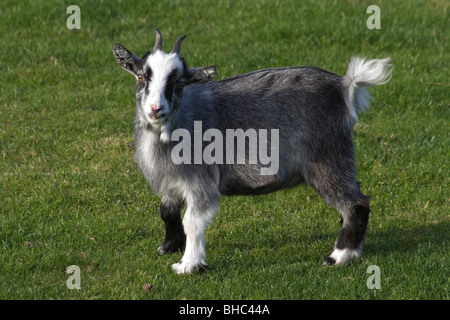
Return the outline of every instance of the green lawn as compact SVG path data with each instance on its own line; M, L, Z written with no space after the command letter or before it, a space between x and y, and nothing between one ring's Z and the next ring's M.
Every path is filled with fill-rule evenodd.
M259 0L199 1L96 1L17 1L2 1L0 13L0 249L0 299L449 299L449 79L449 2L444 0L422 1L263 1ZM154 45L154 28L161 30L168 52L179 35L188 34L181 52L191 67L215 65L221 78L261 68L297 65L314 65L342 75L352 55L380 58L390 56L395 67L392 79L388 84L373 89L374 102L355 127L358 172L363 191L372 197L372 210L366 245L360 259L344 267L325 268L320 263L331 251L339 229L339 213L325 205L314 191L304 186L264 196L223 198L216 218L206 233L208 273L177 276L170 267L182 254L160 256L156 250L164 236L164 227L159 215L159 197L154 194L135 164L133 147L134 79L117 65L112 54L112 45L117 41L141 55ZM81 30L68 30L66 7L76 3L81 9ZM381 30L368 30L366 7L376 3L381 9ZM66 268L75 264L81 269L81 290L68 290ZM369 290L366 285L369 265L378 265L381 271L381 290ZM144 284L154 285L150 292L143 289Z

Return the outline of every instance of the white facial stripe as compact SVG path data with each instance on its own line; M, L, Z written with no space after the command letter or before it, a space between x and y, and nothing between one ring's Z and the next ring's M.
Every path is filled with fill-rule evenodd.
M143 100L143 106L144 112L149 113L151 110L151 105L161 106L163 108L163 112L169 112L169 107L164 95L164 90L170 73L175 69L182 70L184 65L178 55L174 53L168 54L158 50L149 57L148 58L144 67L144 70L150 68L152 71L151 81L147 90L148 94Z

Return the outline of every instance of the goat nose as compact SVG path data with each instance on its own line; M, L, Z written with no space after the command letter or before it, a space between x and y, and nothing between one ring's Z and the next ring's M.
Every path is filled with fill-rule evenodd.
M150 107L152 111L158 111L162 109L163 108L159 105L155 105L151 104Z

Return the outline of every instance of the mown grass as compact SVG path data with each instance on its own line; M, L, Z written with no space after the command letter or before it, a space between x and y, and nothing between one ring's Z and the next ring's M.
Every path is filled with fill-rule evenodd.
M105 1L98 2L76 1L81 9L81 30L68 30L66 25L68 1L4 1L0 15L1 50L0 87L0 299L449 299L449 208L448 204L449 160L448 3L444 1L180 1L145 2ZM216 218L206 233L208 273L179 277L169 268L182 254L161 256L155 251L165 235L159 216L159 197L153 194L133 160L134 80L117 65L112 56L111 47L116 41L140 54L153 47L155 26L162 31L166 51L180 34L188 34L181 51L190 66L217 65L219 78L261 68L295 65L315 65L343 75L351 55L359 55L374 58L391 57L395 68L392 80L386 85L372 90L375 102L354 129L358 168L363 191L372 197L372 210L367 242L361 259L345 267L327 268L321 266L322 260L331 250L339 228L337 211L326 206L315 192L305 186L264 196L223 198ZM368 30L366 8L373 3L381 7L381 30ZM66 267L77 264L81 270L82 290L68 290ZM381 272L381 290L369 290L366 285L369 265L379 265ZM146 283L154 284L151 293L142 289Z

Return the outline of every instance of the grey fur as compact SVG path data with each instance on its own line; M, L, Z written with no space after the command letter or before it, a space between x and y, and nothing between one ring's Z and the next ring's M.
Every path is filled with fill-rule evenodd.
M371 60L367 62L354 58L345 78L315 67L292 67L260 70L217 81L210 81L215 75L215 67L182 70L185 84L195 83L173 94L170 116L161 124L152 124L147 121L141 105L142 96L146 94L138 84L136 93L137 107L135 122L136 156L137 162L156 193L163 197L161 212L165 217L172 215L175 221L174 226L179 224L179 211L166 208L180 208L184 202L188 206L183 220L184 230L187 236L186 251L182 261L172 266L179 273L188 273L205 264L203 232L214 217L220 195L261 194L292 187L304 182L316 189L326 203L338 209L342 220L342 228L333 254L326 259L324 263L330 265L342 263L359 255L365 235L369 209L369 199L360 190L356 178L356 169L352 133L356 114L368 106L367 93L363 86L385 83L391 71L388 67L387 60ZM175 130L180 128L187 129L194 138L194 121L202 121L203 132L211 128L218 129L225 134L226 129L279 129L279 171L274 175L260 175L261 164L174 164L171 159L171 149L178 143L167 138ZM135 61L136 56L117 44L113 51L118 62L128 71L132 73L146 62L140 61L126 69L122 60ZM160 248L161 253L183 248L182 235L177 234L178 248L167 238ZM165 221L167 234L172 234L174 229ZM377 74L368 79L367 73L376 68ZM143 60L152 58L151 51ZM345 251L352 253L339 254Z

